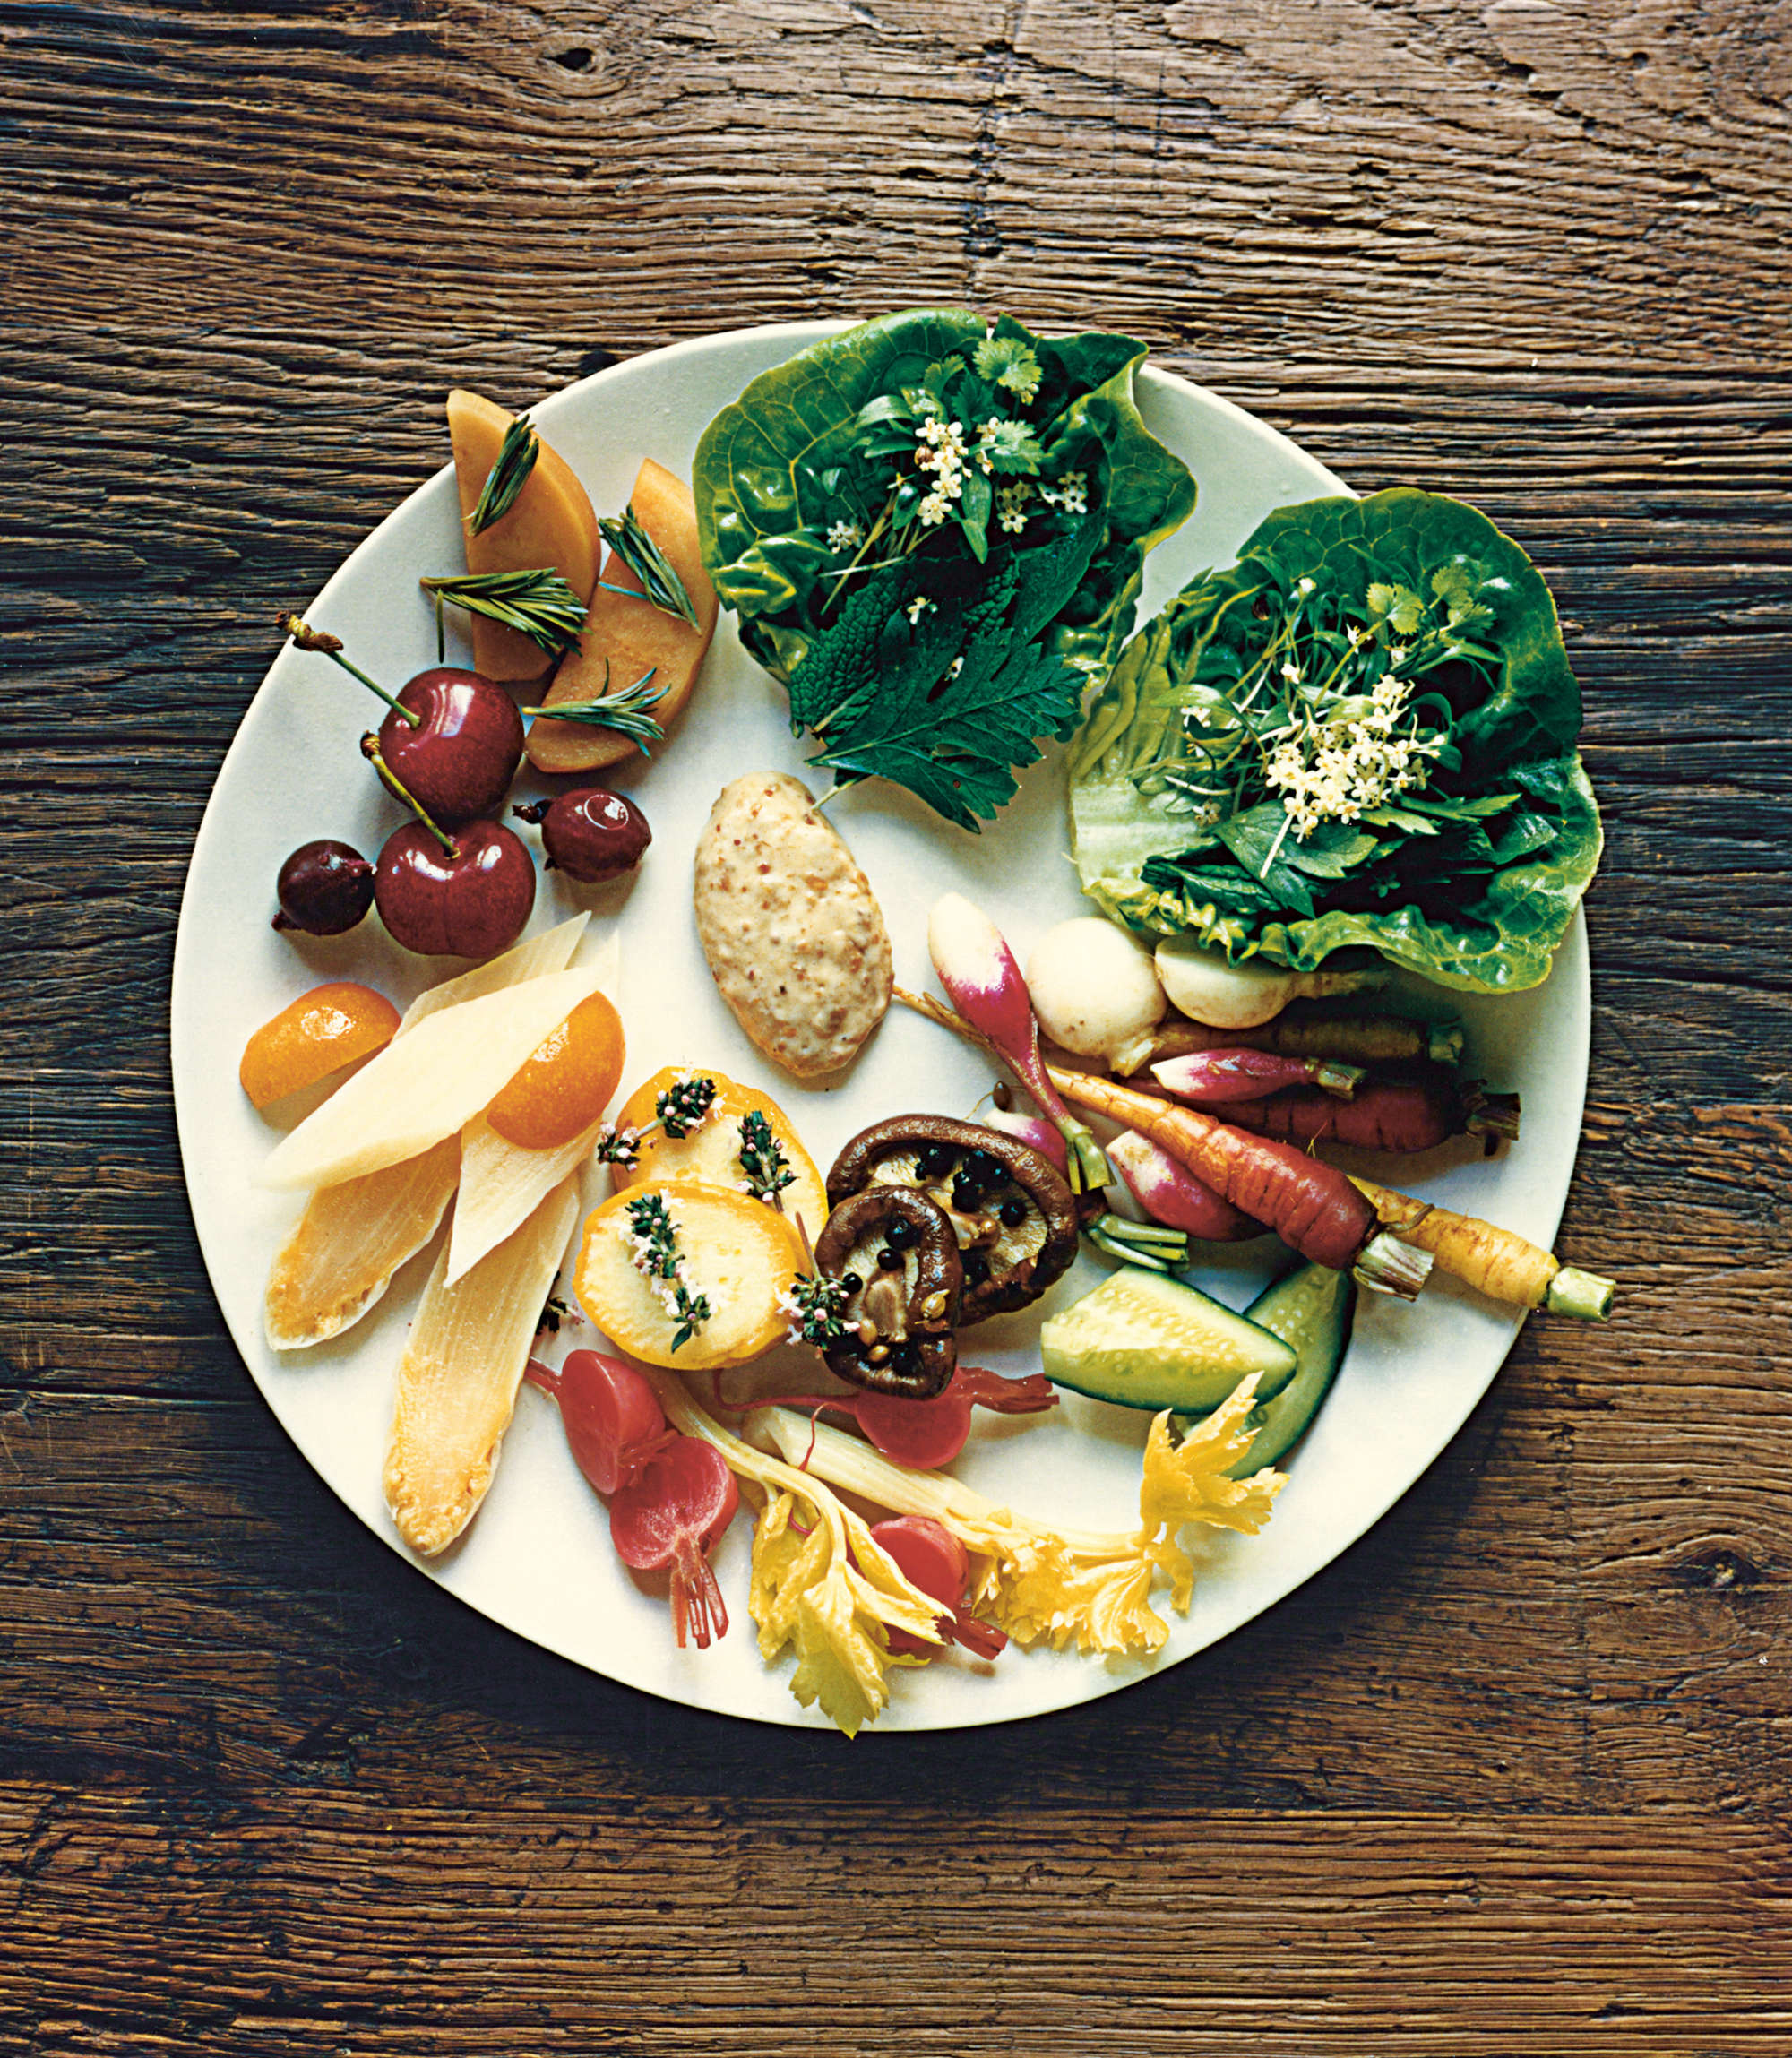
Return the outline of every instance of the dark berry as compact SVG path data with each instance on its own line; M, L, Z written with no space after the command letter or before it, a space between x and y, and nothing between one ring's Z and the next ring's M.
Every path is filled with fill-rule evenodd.
M886 1242L892 1250L902 1251L910 1248L918 1241L920 1232L917 1225L904 1218L899 1218L891 1223L886 1232Z
M951 1172L956 1161L957 1152L952 1146L936 1142L926 1143L918 1155L916 1167L918 1177L930 1182L940 1179Z
M961 1263L964 1283L967 1287L973 1287L986 1282L991 1274L988 1257L982 1251L971 1250L961 1253Z
M1004 1182L1008 1175L1007 1167L991 1153L980 1150L972 1151L966 1157L961 1168L961 1175L971 1180L980 1188L986 1191Z
M1029 1211L1027 1201L1016 1193L1001 1202L997 1218L1005 1227L1018 1228L1026 1220Z
M374 902L375 867L344 842L321 839L297 848L284 861L276 878L279 910L272 921L273 927L326 936L343 933L359 924Z
M599 786L568 790L549 803L535 802L514 807L513 814L541 824L547 864L582 883L598 883L618 876L636 867L651 840L651 831L643 812L627 797Z

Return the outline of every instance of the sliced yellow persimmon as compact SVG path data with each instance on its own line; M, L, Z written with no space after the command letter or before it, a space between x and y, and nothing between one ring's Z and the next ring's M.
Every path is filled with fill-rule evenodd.
M421 1554L434 1555L447 1546L472 1519L490 1485L545 1300L578 1215L575 1184L569 1179L544 1198L529 1218L452 1285L446 1279L448 1251L442 1252L417 1313L399 1369L397 1399L383 1481L388 1509L404 1541Z
M685 1138L674 1139L658 1132L642 1139L635 1169L615 1168L617 1189L648 1181L700 1184L740 1192L745 1184L743 1122L755 1110L763 1115L794 1178L778 1195L779 1210L793 1224L799 1216L812 1242L819 1235L829 1213L823 1180L786 1112L767 1095L707 1067L701 1075L713 1080L717 1091L710 1115ZM667 1066L645 1081L625 1102L617 1117L617 1129L644 1130L654 1122L658 1097L691 1068Z
M651 1365L685 1370L737 1365L759 1356L782 1339L788 1322L778 1303L797 1277L801 1259L794 1233L782 1218L744 1195L704 1185L648 1182L615 1195L588 1217L574 1273L574 1290L589 1318L613 1344ZM660 1296L672 1297L666 1280L650 1279L636 1265L637 1209L661 1204L681 1265L680 1279L690 1296L707 1301L709 1312L683 1344L676 1344L683 1320Z
M624 1027L614 1005L602 993L593 993L553 1029L485 1109L486 1120L501 1139L527 1150L554 1150L572 1141L599 1120L616 1089L625 1060Z
M399 1012L390 1001L371 988L355 982L330 982L311 989L253 1033L246 1046L239 1068L240 1085L257 1109L322 1081L344 1067L373 1055L391 1042L400 1025Z
M717 597L702 563L694 497L688 485L650 460L642 465L630 500L637 519L677 573L697 615L696 626L633 595L641 590L641 581L611 552L577 642L561 660L544 705L597 700L633 685L651 671L653 687L665 690L651 712L668 728L691 697L719 616ZM623 734L543 716L531 724L526 745L530 759L540 771L559 773L643 762L633 741ZM629 594L610 591L611 585L630 589Z
M418 1156L316 1191L272 1263L264 1297L264 1323L269 1342L275 1349L290 1350L318 1345L353 1325L380 1300L396 1270L431 1240L455 1191L461 1166L461 1140L451 1136Z
M590 600L598 578L602 540L590 496L566 462L539 438L534 466L510 511L480 532L465 536L468 570L477 574L549 568L557 570L582 600ZM483 396L459 390L450 392L446 407L461 516L471 515L514 416ZM544 677L554 659L521 633L478 616L470 617L476 670L499 681L534 681Z

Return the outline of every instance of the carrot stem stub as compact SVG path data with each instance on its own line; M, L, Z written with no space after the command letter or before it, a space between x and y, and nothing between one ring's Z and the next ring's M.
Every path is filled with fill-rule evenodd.
M1354 1270L1362 1284L1409 1298L1415 1297L1430 1269L1422 1253L1401 1239L1383 1236L1375 1207L1339 1171L1282 1142L1239 1132L1194 1108L1176 1106L1102 1078L1050 1068L1051 1081L1064 1098L1138 1130L1243 1212L1270 1227L1304 1258L1335 1270Z
M1563 1266L1554 1255L1519 1235L1480 1219L1434 1206L1361 1178L1352 1182L1374 1206L1380 1222L1435 1256L1438 1265L1493 1299L1516 1305L1538 1308L1582 1320L1605 1321L1610 1313L1615 1293L1615 1282L1573 1267Z

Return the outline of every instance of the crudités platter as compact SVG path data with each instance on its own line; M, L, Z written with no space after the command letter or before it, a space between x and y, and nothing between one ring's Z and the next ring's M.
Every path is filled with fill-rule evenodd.
M280 935L269 927L273 875L294 844L321 835L374 849L398 817L356 747L366 712L339 672L289 647L274 660L222 767L194 850L175 960L171 1063L185 1170L202 1249L228 1325L257 1385L304 1455L374 1535L401 1553L381 1493L394 1363L430 1262L415 1258L367 1321L308 1352L276 1354L263 1339L261 1300L270 1254L297 1211L297 1197L254 1184L278 1132L237 1091L235 1069L249 1032L306 989L330 978L363 980L402 1006L459 965L410 955L373 922L336 938ZM580 962L613 961L629 1053L623 1089L666 1063L711 1064L777 1098L822 1167L866 1124L908 1108L969 1116L992 1084L988 1063L916 1015L893 1008L849 1072L807 1089L754 1050L717 992L693 930L691 854L719 790L749 768L805 771L782 692L743 650L725 614L692 706L664 747L614 774L650 819L654 840L637 874L590 889L543 871L529 934L590 909ZM1042 1713L1109 1692L1201 1650L1310 1578L1383 1513L1444 1448L1500 1367L1521 1319L1438 1277L1414 1305L1365 1295L1342 1374L1302 1444L1267 1528L1250 1538L1216 1531L1198 1546L1195 1597L1154 1659L1119 1659L1012 1647L991 1665L961 1654L900 1675L878 1730L957 1727ZM737 1521L715 1558L735 1626L708 1650L675 1646L661 1589L629 1574L608 1546L604 1507L579 1474L549 1400L524 1389L490 1494L465 1535L420 1571L478 1612L592 1671L684 1704L785 1725L828 1726L792 1700L783 1666L762 1665L745 1610L749 1522ZM1021 777L1019 797L978 837L946 825L905 791L874 781L842 792L828 808L882 902L900 986L928 991L927 912L941 893L961 891L986 910L1021 953L1052 923L1087 911L1067 850L1064 753L1055 747ZM1493 1158L1465 1144L1426 1154L1402 1181L1427 1200L1493 1219L1548 1248L1560 1218L1580 1129L1590 1029L1585 926L1577 914L1546 983L1518 995L1456 995L1477 1072L1524 1098L1523 1141ZM842 324L808 323L735 332L645 355L565 390L530 414L604 509L622 506L643 457L687 478L702 430L751 379ZM1141 622L1202 567L1224 564L1272 509L1348 488L1296 445L1222 399L1148 365L1137 388L1145 426L1195 473L1201 497L1192 519L1147 559ZM1093 1528L1133 1524L1147 1416L1071 1394L1048 1416L984 1416L953 1470L985 1495ZM436 626L417 576L454 562L461 538L454 480L444 468L375 530L305 612L383 677L400 681L435 660ZM1038 1321L1098 1285L1108 1268L1085 1253L1041 1306L978 1329L965 1358L1012 1376L1038 1371ZM1222 1253L1193 1279L1239 1308L1288 1257L1261 1241ZM429 1634L461 1636L462 1619L418 1596ZM783 1391L805 1390L803 1354L791 1350ZM565 1329L556 1349L593 1341L590 1330ZM588 1172L588 1204L606 1190L601 1168ZM552 789L524 770L518 795Z

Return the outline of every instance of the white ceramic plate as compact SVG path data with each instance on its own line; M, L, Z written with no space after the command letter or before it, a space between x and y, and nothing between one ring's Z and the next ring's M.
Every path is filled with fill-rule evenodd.
M182 907L173 980L172 1063L179 1135L198 1236L226 1321L255 1382L304 1455L376 1537L397 1550L379 1486L394 1366L429 1260L413 1261L376 1313L330 1346L282 1357L263 1342L259 1304L267 1265L298 1203L252 1184L275 1134L244 1100L234 1075L254 1028L321 978L354 976L404 1003L459 964L416 959L390 943L375 917L344 939L289 939L269 928L277 865L298 842L332 835L372 854L400 818L357 753L379 710L345 674L288 648L275 659L226 758L199 833ZM1197 1652L1292 1590L1364 1532L1436 1458L1486 1388L1512 1345L1518 1321L1441 1280L1410 1308L1366 1295L1345 1369L1291 1469L1271 1526L1255 1539L1215 1536L1192 1609L1151 1664L1012 1649L991 1667L952 1659L901 1675L877 1731L970 1726L1038 1714L1108 1692ZM780 689L742 654L726 616L692 711L664 753L628 779L653 826L654 845L633 885L576 898L558 873L542 872L532 930L592 905L588 954L613 926L621 944L629 1083L675 1058L704 1062L765 1088L790 1109L823 1167L860 1126L908 1108L968 1114L990 1084L986 1069L942 1032L897 1007L840 1089L806 1092L759 1058L717 996L697 949L690 910L690 858L698 830L722 784L755 765L802 771ZM707 1653L675 1649L664 1598L634 1582L609 1549L604 1509L574 1469L550 1400L525 1388L490 1497L464 1539L422 1573L495 1621L594 1671L685 1704L776 1723L823 1726L759 1660L745 1606L749 1523L737 1520L717 1561L734 1628ZM881 896L903 985L928 986L924 917L937 893L956 887L988 908L1023 957L1037 933L1083 908L1066 853L1062 774L1055 758L1035 769L998 824L977 839L949 829L900 791L872 783L830 807ZM1584 930L1577 918L1549 983L1533 994L1466 1005L1476 1072L1524 1094L1525 1140L1498 1161L1434 1156L1422 1167L1423 1192L1552 1244L1570 1177L1583 1100L1590 1001ZM702 427L752 377L839 324L812 323L742 331L648 354L567 389L532 411L605 512L620 511L644 455L686 475ZM1267 511L1345 487L1287 439L1213 395L1161 371L1146 371L1140 394L1146 422L1197 474L1197 514L1150 558L1142 620L1202 566L1225 562ZM986 1418L958 1468L980 1491L1081 1527L1133 1527L1144 1416L1072 1396L1047 1416ZM350 557L306 614L393 685L435 659L433 616L416 579L461 563L452 473L446 469L409 497ZM1011 1373L1037 1368L1037 1310L976 1331L975 1360ZM1269 1244L1248 1246L1202 1283L1240 1305L1267 1277ZM1104 1270L1085 1257L1047 1304L1058 1306L1098 1282ZM435 1634L457 1634L455 1615L418 1599Z

